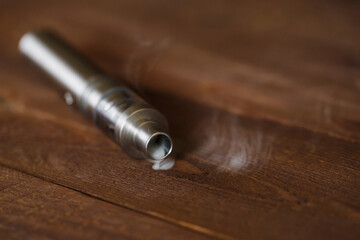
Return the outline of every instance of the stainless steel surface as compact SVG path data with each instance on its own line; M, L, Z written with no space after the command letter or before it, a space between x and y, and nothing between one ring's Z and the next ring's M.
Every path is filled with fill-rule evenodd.
M35 63L55 80L65 91L64 97L67 104L74 105L90 118L121 146L126 153L135 158L148 158L156 160L160 160L166 158L170 153L172 149L172 142L167 132L167 122L161 113L154 109L132 91L111 77L104 74L96 67L89 62L53 33L46 31L38 31L25 34L19 42L19 48L22 53Z

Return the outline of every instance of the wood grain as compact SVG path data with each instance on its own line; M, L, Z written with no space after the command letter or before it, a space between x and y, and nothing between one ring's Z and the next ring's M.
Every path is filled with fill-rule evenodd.
M87 239L91 238L102 239L172 239L195 238L205 238L198 234L190 232L178 227L136 212L116 206L88 196L78 192L1 166L0 169L0 224L0 237L3 239L26 239L30 238L43 239Z
M273 239L358 239L360 235L360 128L359 45L358 12L360 8L357 2L322 1L318 3L302 0L295 4L284 1L254 3L231 1L226 4L214 1L175 2L139 1L64 1L58 2L36 1L2 1L0 31L8 36L0 40L0 164L52 182L69 188L104 201L122 211L126 208L153 218L156 224L167 224L174 227L174 231L198 232L205 236L220 238ZM150 163L130 159L112 142L77 112L64 104L61 92L42 74L20 56L16 49L17 41L24 32L41 26L45 23L65 36L71 43L110 73L127 82L168 117L175 142L175 166L171 171L157 172L152 170ZM155 237L164 234L159 229L152 229ZM38 183L33 183L34 192Z

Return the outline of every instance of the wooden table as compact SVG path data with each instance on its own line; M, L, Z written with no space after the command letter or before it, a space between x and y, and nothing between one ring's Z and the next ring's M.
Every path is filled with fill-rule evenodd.
M27 239L110 239L114 238L149 239L360 239L360 5L358 1L264 1L146 1L142 0L122 1L13 1L0 1L0 238ZM49 79L21 56L17 49L18 40L25 32L41 27L53 28L83 53L105 70L130 85L168 118L175 145L176 166L170 171L153 171L150 162L133 160L78 112L65 104L62 95Z

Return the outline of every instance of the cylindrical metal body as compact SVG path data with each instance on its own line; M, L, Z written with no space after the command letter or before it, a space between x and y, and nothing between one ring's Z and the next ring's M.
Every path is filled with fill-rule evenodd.
M156 160L163 159L170 154L172 147L172 143L170 138L167 133L167 123L162 114L150 106L132 91L111 77L106 75L54 34L48 31L38 31L25 34L19 42L19 50L54 79L65 91L65 97L68 104L73 104L81 110L84 114L90 118L121 146L126 153L135 158L150 158Z

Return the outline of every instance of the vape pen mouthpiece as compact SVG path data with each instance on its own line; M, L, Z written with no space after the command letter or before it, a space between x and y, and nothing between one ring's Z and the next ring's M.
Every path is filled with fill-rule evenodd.
M167 133L168 129L167 121L162 114L153 108L131 90L114 79L105 74L74 50L62 40L54 34L48 31L36 31L25 34L19 42L19 50L39 67L54 79L62 88L65 92L66 102L73 105L82 111L86 116L90 118L112 138L116 142L120 145L127 154L135 158L143 159L148 158L155 160L160 160L165 158L172 152L172 143L171 139Z

